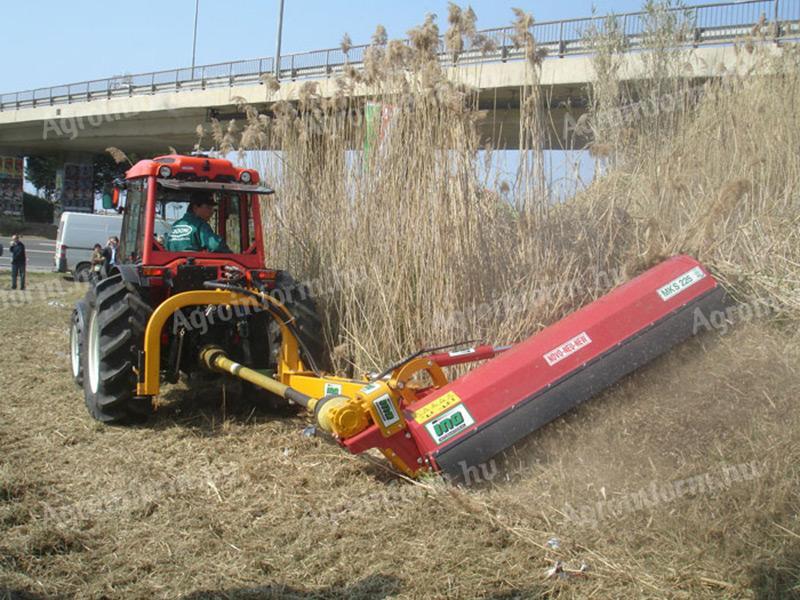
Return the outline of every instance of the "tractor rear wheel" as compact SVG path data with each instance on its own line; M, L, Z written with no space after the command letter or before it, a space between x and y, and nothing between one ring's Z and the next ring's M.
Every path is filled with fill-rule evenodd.
M76 303L71 316L70 333L70 363L73 380L78 387L83 387L83 368L81 356L84 352L84 335L88 311L87 303L83 298Z
M295 327L301 342L308 351L317 368L324 371L329 369L330 362L324 339L322 323L317 313L316 304L307 287L297 283L288 273L279 272L276 282L276 289L282 290L272 296L282 302L294 318ZM281 343L280 329L274 319L266 313L258 313L249 319L251 366L256 369L268 369L277 370L277 364ZM287 403L284 399L250 384L245 384L244 392L251 398L266 401L269 407L275 409L285 408Z
M99 282L87 293L88 314L83 347L84 396L88 411L95 419L107 423L123 424L141 420L153 410L149 401L135 397L136 379L134 371L139 351L143 348L144 333L152 309L143 299L140 291L134 284L124 281L121 275L115 274Z
M277 274L275 298L283 303L285 307L294 318L294 323L301 347L301 356L306 351L315 364L316 368L322 371L330 371L330 358L325 341L322 322L318 314L315 300L311 296L309 288L305 284L299 283L289 274L281 271ZM279 351L280 345L280 333L277 324L272 323L273 334L270 341L273 342L273 352Z

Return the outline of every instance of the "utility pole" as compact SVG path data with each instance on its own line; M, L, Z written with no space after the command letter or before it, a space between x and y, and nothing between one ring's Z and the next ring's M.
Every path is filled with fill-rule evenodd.
M276 49L274 63L274 75L277 81L280 77L280 67L281 49L282 31L284 8L284 0L279 0L279 12L277 24Z
M192 79L194 79L194 73L196 53L197 29L198 22L199 4L199 0L196 0L195 12L194 23L193 44L192 49L192 60L191 64L192 72Z

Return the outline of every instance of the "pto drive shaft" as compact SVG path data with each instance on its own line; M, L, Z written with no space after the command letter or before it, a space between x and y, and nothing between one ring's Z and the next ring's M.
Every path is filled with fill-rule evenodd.
M276 395L300 405L309 410L313 411L316 400L272 378L257 371L244 366L228 358L224 350L216 346L207 346L200 351L200 361L207 368L212 371L224 372L249 382Z
M201 350L199 357L202 365L209 370L226 373L251 383L282 398L302 406L313 414L318 426L323 430L340 438L346 438L362 430L367 424L362 412L346 397L338 395L327 396L321 399L313 398L299 391L253 369L244 366L230 359L222 348L215 346L207 346Z

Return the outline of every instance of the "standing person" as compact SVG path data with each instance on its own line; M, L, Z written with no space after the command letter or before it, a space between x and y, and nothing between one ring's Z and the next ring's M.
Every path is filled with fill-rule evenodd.
M117 251L119 243L119 238L116 236L109 237L105 248L103 252L107 265L109 266L117 264Z
M19 276L21 290L25 290L26 276L26 256L25 247L19 238L19 234L14 234L9 249L12 261L12 289L17 289L17 281Z

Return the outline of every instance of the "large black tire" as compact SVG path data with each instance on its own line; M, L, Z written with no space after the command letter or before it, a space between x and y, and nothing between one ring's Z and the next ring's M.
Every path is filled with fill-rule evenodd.
M324 338L322 323L318 315L315 302L307 287L297 283L288 273L279 271L275 287L281 291L272 295L284 304L294 318L294 323L298 336L307 349L317 368L323 371L329 370L330 360ZM281 342L280 330L274 319L266 312L253 315L249 320L249 337L250 361L248 365L256 369L276 369ZM250 400L265 402L271 409L284 409L288 403L281 398L251 384L245 384L243 391Z
M312 297L309 288L304 284L296 282L287 272L279 271L276 280L276 286L273 297L282 302L294 318L294 323L301 346L301 355L304 348L314 362L317 369L324 371L330 371L330 356L325 341L322 323L317 311L316 303ZM276 343L273 342L273 349L276 353L280 346L280 334L278 330ZM274 338L277 325L272 328Z
M85 330L83 355L84 395L88 411L97 420L105 423L126 424L141 421L153 410L149 399L135 398L136 380L134 367L137 363L138 351L143 347L144 333L152 309L142 298L141 292L134 284L124 281L121 275L115 274L102 280L87 292L88 318Z
M73 380L78 387L83 387L83 373L82 356L84 353L84 337L87 319L88 307L85 300L81 299L76 304L72 312L70 326L70 368Z

